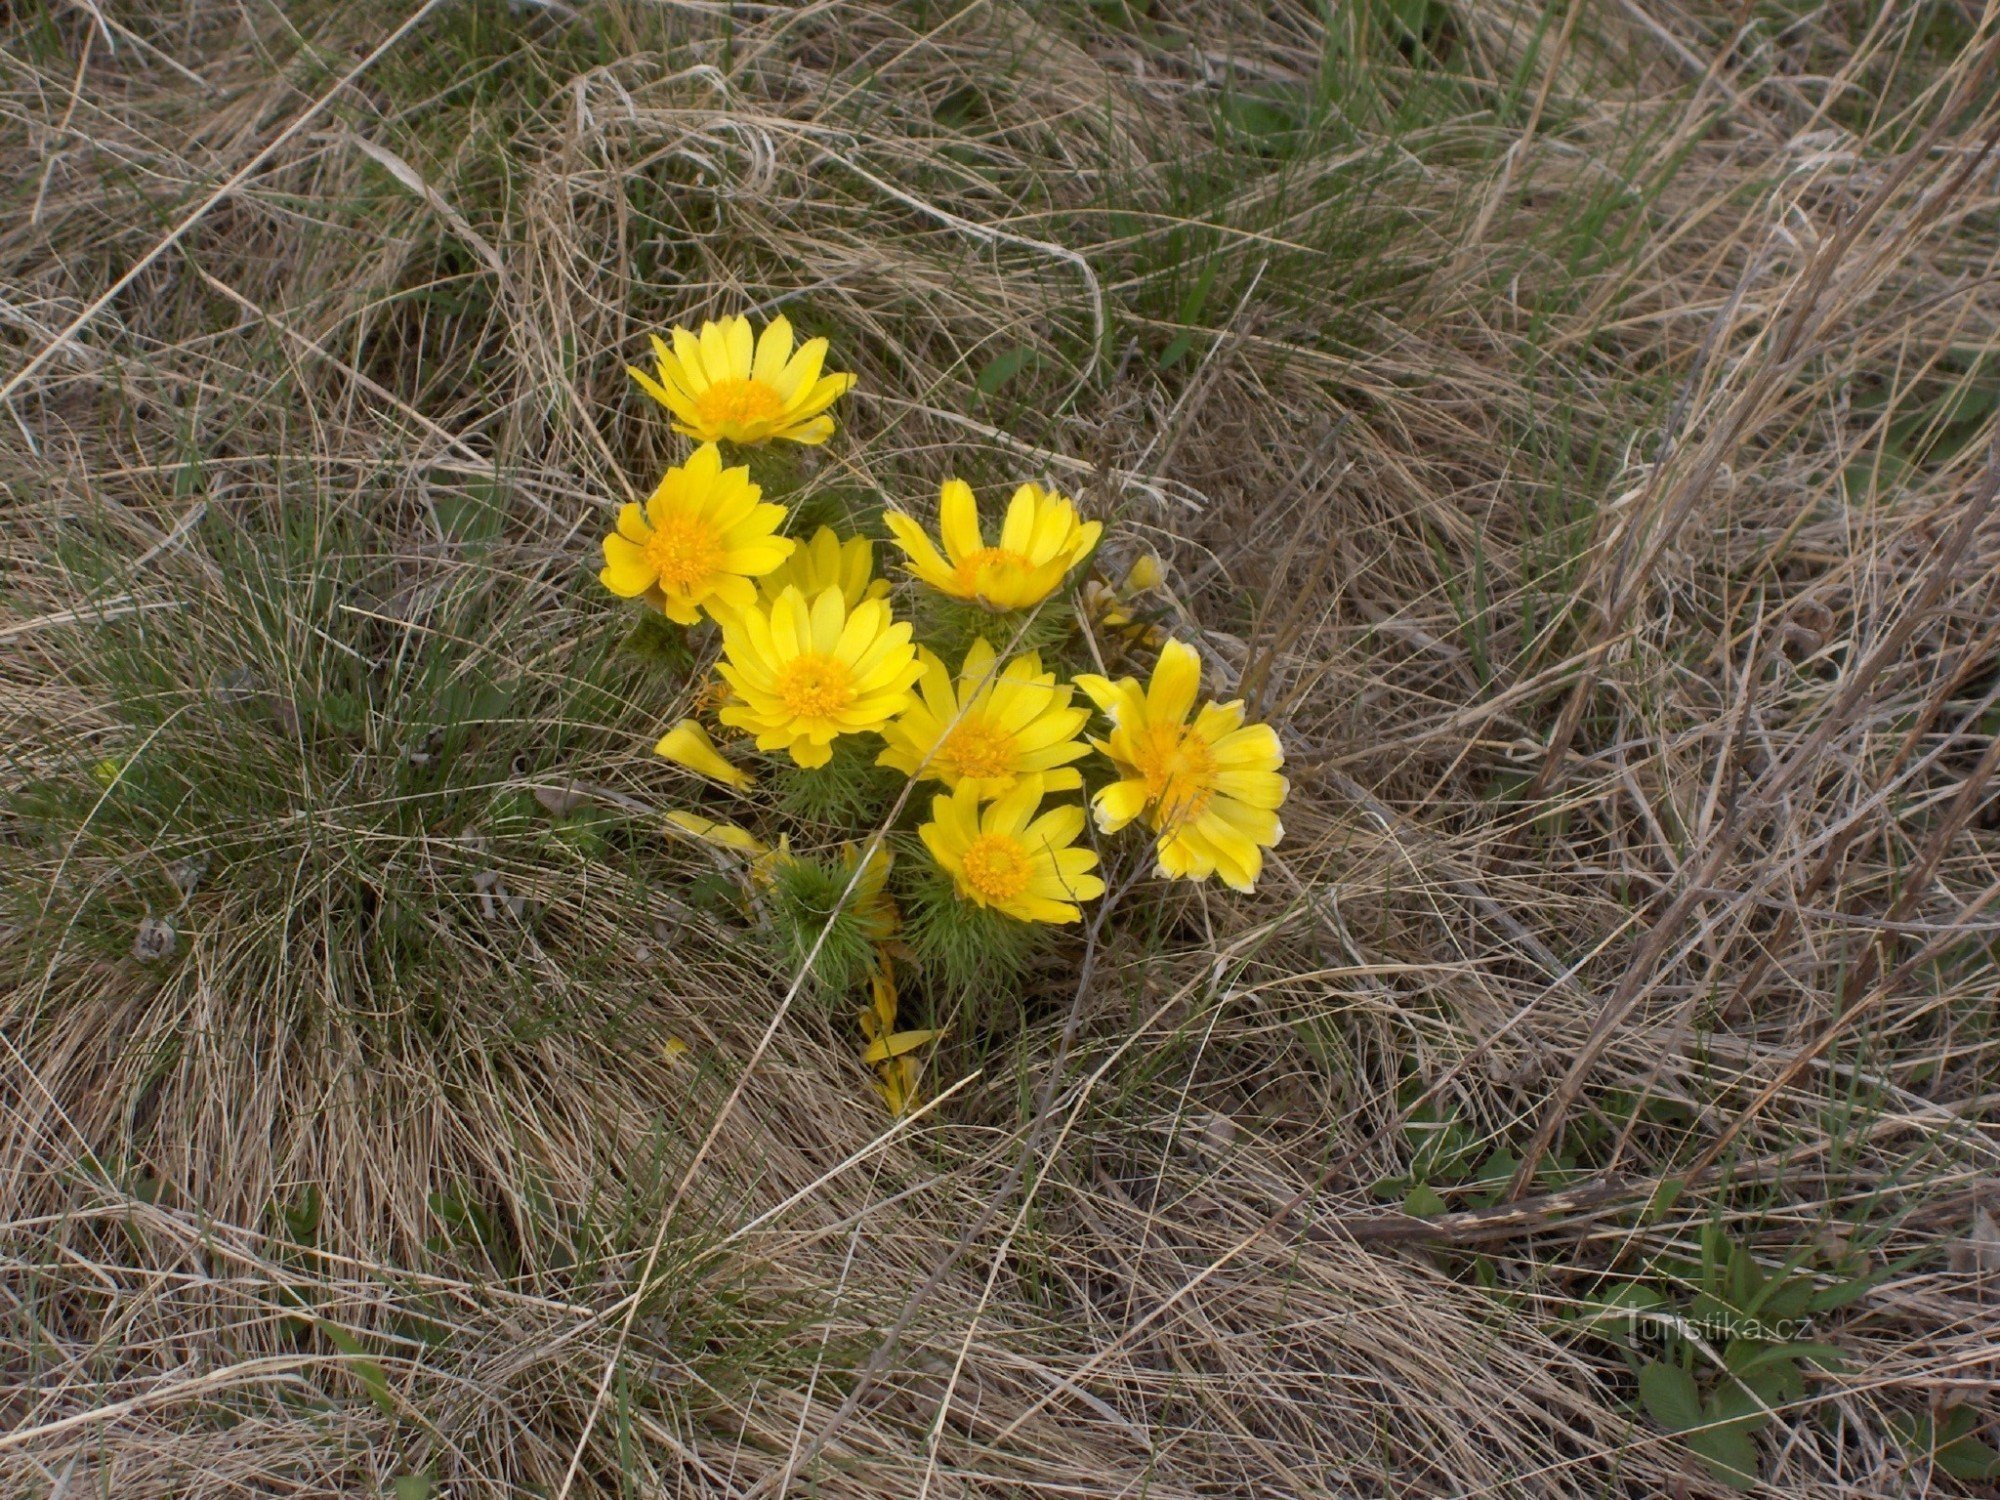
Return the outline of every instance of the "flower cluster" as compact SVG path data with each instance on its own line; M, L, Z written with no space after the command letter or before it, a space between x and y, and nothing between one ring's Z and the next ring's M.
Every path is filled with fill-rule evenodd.
M798 509L773 501L734 451L780 441L819 446L835 431L830 409L855 378L825 371L826 340L796 341L783 316L756 333L746 317L732 317L652 340L656 369L630 373L698 446L664 476L644 506L625 504L603 545L602 584L686 627L711 621L719 648L707 700L728 753L699 719L682 719L657 742L658 754L733 795L790 809L841 813L849 840L836 861L794 854L788 829L774 845L738 824L685 809L669 814L668 829L740 864L747 898L813 919L815 978L867 984L863 1056L893 1112L915 1102L919 1053L938 1032L897 1028L897 966L925 966L889 892L890 851L865 788L892 772L902 806L914 782L942 788L916 800L909 852L946 900L931 903L932 923L986 924L1003 946L1015 931L1073 923L1105 892L1098 849L1088 840L1084 794L1100 835L1144 825L1158 876L1252 889L1281 834L1282 750L1271 726L1246 722L1242 702L1201 701L1201 655L1145 618L1142 596L1165 587L1161 565L1145 556L1115 585L1086 575L1104 529L1065 495L1022 482L990 532L968 483L948 478L939 493L935 538L909 510L891 504L882 522L903 559L916 615L901 614L897 588L876 573L874 543L823 524L800 538ZM1063 669L1093 630L1123 651L1158 649L1150 680Z

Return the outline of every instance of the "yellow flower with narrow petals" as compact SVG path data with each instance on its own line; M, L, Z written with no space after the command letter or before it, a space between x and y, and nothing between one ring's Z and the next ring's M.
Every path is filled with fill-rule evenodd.
M888 582L874 575L873 543L867 538L858 536L843 540L829 527L821 526L807 542L797 547L787 562L759 582L760 599L768 606L788 587L797 587L809 600L829 586L839 587L850 610L866 599L885 598L891 590Z
M725 759L717 750L704 727L695 719L684 719L674 726L655 746L655 753L701 775L740 790L746 789L754 784L755 777Z
M616 531L602 540L606 564L599 578L612 593L628 598L644 597L680 625L696 623L700 610L739 609L755 604L755 580L785 563L797 544L775 533L787 515L780 505L761 503L761 489L750 481L747 467L723 468L718 448L704 443L680 466L670 468L644 508L628 502L619 513Z
M905 773L942 781L948 787L970 786L981 800L1005 794L1026 774L1041 774L1045 791L1080 788L1081 775L1070 763L1088 754L1088 747L1078 736L1090 717L1087 707L1070 707L1073 689L1042 669L1039 655L1032 652L1013 658L996 672L996 651L983 637L970 646L955 684L944 663L926 648L918 651L924 667L919 700L882 733L888 745L876 762Z
M883 516L913 575L939 592L1002 612L1025 609L1041 602L1060 587L1068 572L1090 553L1103 529L1099 521L1082 522L1072 500L1031 483L1021 485L1012 496L997 545L986 546L973 493L962 480L952 479L942 485L938 529L944 550L942 556L915 518L893 510Z
M722 616L723 656L717 670L733 691L734 700L719 711L722 723L750 732L761 750L787 752L800 767L823 767L831 758L833 741L840 735L878 730L910 706L912 686L921 672L908 623L895 621L885 600L865 600L849 610L839 587L828 587L809 600L796 588L788 588L767 608L757 605Z
M1098 828L1110 834L1142 815L1155 833L1160 873L1172 878L1203 879L1215 874L1236 890L1250 891L1261 872L1264 850L1275 845L1284 833L1278 814L1287 792L1281 745L1270 725L1245 723L1242 702L1208 703L1188 722L1200 688L1200 657L1190 646L1169 639L1146 688L1131 676L1114 681L1094 674L1076 677L1076 683L1112 721L1109 738L1091 742L1112 761L1120 778L1098 792L1093 802Z
M794 333L786 317L775 317L757 337L746 317L734 316L703 323L698 334L676 325L672 330L672 348L657 335L650 336L656 359L656 374L627 367L642 389L672 413L674 430L704 442L725 441L749 445L780 438L812 446L825 442L835 427L826 409L856 382L852 374L822 374L828 344L826 338L812 338L794 350Z
M922 841L964 899L1022 921L1062 924L1080 920L1080 903L1103 895L1104 883L1094 872L1099 860L1093 850L1074 846L1087 821L1081 805L1063 804L1038 813L1043 787L1040 777L1025 776L1007 794L983 807L975 790L969 783L932 800L932 820L918 829Z

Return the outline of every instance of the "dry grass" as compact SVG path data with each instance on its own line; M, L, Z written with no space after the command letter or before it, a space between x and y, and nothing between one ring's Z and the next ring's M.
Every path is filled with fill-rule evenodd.
M1992 1399L1996 1057L2000 530L1986 468L2000 367L1999 17L1970 6L1526 6L1249 4L439 6L379 54L410 8L73 3L13 6L0 30L1 231L0 785L0 1236L5 1494L196 1495L503 1495L1650 1495L1712 1483L1638 1407L1629 1363L1567 1315L1621 1281L1659 1288L1707 1232L1824 1281L1878 1277L1810 1335L1843 1349L1761 1439L1769 1491L1845 1497L1953 1489L1893 1421ZM679 705L590 574L605 516L671 449L620 368L659 324L748 303L829 332L864 384L810 482L830 495L925 496L942 476L1051 475L1169 559L1184 633L1282 725L1296 774L1280 866L1255 901L1150 891L1047 969L1017 1015L961 1019L922 1119L890 1129L872 1103L847 1017L802 1000L771 1025L790 977L687 893L700 865L621 809L687 795L645 750ZM557 816L532 790L574 780L602 791ZM1419 1223L1397 1204L1421 1180L1449 1211ZM172 953L134 954L146 919L171 922Z

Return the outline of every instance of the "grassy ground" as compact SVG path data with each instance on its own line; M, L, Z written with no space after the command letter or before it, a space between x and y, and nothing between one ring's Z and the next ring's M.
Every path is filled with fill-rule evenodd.
M1190 1496L1977 1492L1996 1445L1996 1056L2000 537L1986 465L2000 392L2000 23L1965 0L1890 5L1093 0L1088 4L434 4L429 6L46 2L0 10L0 382L0 1220L0 1491L10 1495ZM692 689L621 641L631 620L593 578L608 514L680 450L622 369L654 327L736 308L784 309L862 379L807 488L849 502L1048 475L1168 562L1176 619L1283 730L1294 781L1281 856L1255 900L1149 887L1101 943L1068 943L1009 1004L953 1013L927 1116L892 1128L867 1086L847 1005L798 1004L771 1028L787 969L702 897L701 867L650 816L689 790L648 748Z

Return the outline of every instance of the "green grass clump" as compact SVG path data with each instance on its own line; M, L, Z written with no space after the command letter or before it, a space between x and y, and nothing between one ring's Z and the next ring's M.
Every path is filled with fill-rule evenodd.
M860 993L878 962L876 945L883 939L876 917L869 911L850 863L805 856L774 861L769 889L770 930L787 973L810 973L816 992L832 1001Z
M879 824L901 792L905 780L898 774L874 763L881 746L875 736L842 736L833 743L831 760L823 767L803 768L786 758L772 760L766 779L777 807L798 821L838 830L865 829Z

